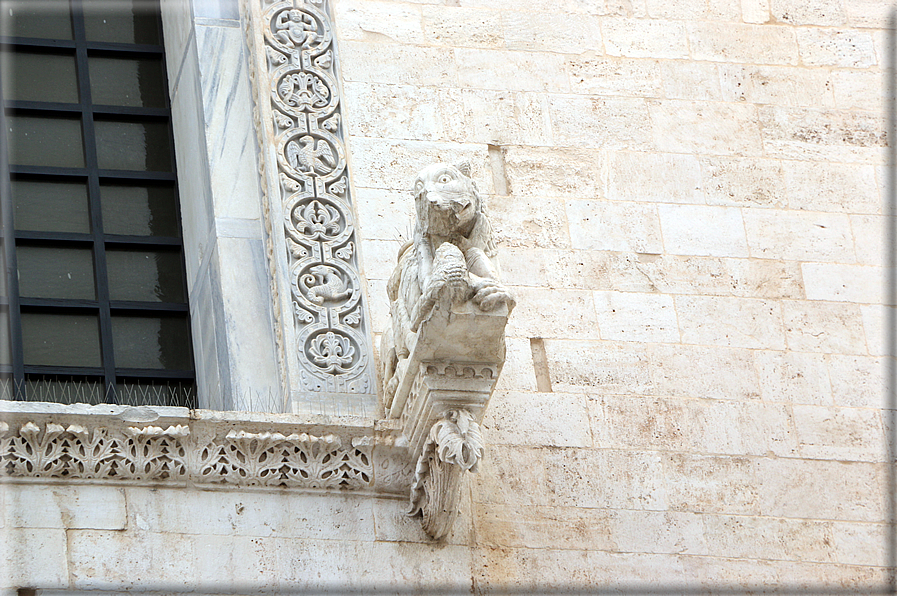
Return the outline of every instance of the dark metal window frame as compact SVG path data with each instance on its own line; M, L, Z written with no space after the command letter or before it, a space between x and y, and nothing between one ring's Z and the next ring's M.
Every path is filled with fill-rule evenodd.
M78 377L85 381L104 382L104 403L117 403L116 382L178 382L195 386L195 370L116 368L113 355L112 315L165 317L173 315L186 320L189 334L189 313L182 237L113 235L104 233L100 195L100 182L119 184L163 185L173 188L175 197L179 197L168 91L164 89L165 107L157 108L96 105L92 103L88 63L89 56L120 56L161 58L163 73L167 72L163 45L132 44L87 41L81 0L67 0L72 18L73 40L63 40L0 36L0 50L52 51L68 49L74 52L80 103L61 103L8 100L0 111L0 195L0 213L8 297L0 297L0 316L8 316L13 366L0 368L0 377L11 378L14 400L28 399L25 380L33 378ZM41 366L24 364L21 319L22 313L89 313L98 316L102 367ZM92 247L96 300L25 298L19 296L16 253L16 246ZM18 231L14 230L11 182L15 179L53 181L78 181L87 184L90 233ZM139 302L110 299L106 254L107 247L180 252L184 303ZM85 168L10 165L6 115L80 116ZM169 125L171 172L112 170L99 168L94 123L96 119L135 122L164 122ZM176 201L177 224L180 230L180 204ZM157 19L158 37L162 40L161 19ZM195 402L163 405L187 405L195 407Z

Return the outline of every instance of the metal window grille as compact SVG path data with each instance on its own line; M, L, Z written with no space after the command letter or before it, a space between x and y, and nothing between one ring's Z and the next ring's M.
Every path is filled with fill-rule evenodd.
M0 295L0 335L7 335L0 349L0 398L37 401L197 406L173 145L170 110L158 0L98 2L94 0L0 0L3 24L0 39L3 108L0 112L0 195L2 247L6 288ZM64 206L63 213L40 213L50 225L20 226L24 209L17 188L40 188L51 204ZM141 230L129 230L129 201L113 202L114 188L121 196L172 196L173 203L148 202L150 222ZM33 155L22 158L17 148L40 136L29 125L59 130L35 160ZM86 204L80 212L46 186L67 184L86 189ZM63 131L80 129L81 145L57 149L80 154L81 160L59 159L52 142L65 143ZM127 70L135 72L137 94L115 89L127 82L118 75ZM64 269L67 261L88 263L74 274ZM70 221L84 216L85 228L72 231ZM54 292L55 284L63 288L80 284L79 291ZM48 269L49 275L26 268L35 262ZM74 73L57 65L68 60L74 65ZM15 28L16 13L23 14L23 27ZM59 89L71 78L75 90ZM142 267L154 274L141 279ZM92 267L92 285L85 272Z

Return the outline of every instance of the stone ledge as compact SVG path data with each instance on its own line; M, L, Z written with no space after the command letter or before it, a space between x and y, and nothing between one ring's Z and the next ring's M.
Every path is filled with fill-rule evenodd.
M181 407L100 405L0 401L0 482L73 482L242 488L249 487L328 490L356 490L394 495L407 494L414 471L396 421L344 417L193 410Z

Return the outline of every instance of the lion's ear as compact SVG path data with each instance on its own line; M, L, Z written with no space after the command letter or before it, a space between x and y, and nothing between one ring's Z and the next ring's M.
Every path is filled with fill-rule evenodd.
M471 165L469 161L466 160L459 163L455 166L461 173L469 178L471 175Z

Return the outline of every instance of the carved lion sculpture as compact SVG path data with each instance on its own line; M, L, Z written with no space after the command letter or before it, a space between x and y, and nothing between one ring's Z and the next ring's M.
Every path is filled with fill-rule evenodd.
M448 307L470 301L483 311L491 311L504 302L511 310L515 303L513 296L499 281L496 267L490 259L497 254L491 227L475 184L471 179L469 163L457 165L435 164L422 169L414 181L415 216L413 238L400 249L398 263L386 287L391 303L392 328L384 333L382 355L388 405L397 389L397 364L409 355L408 339L432 314L437 305Z

